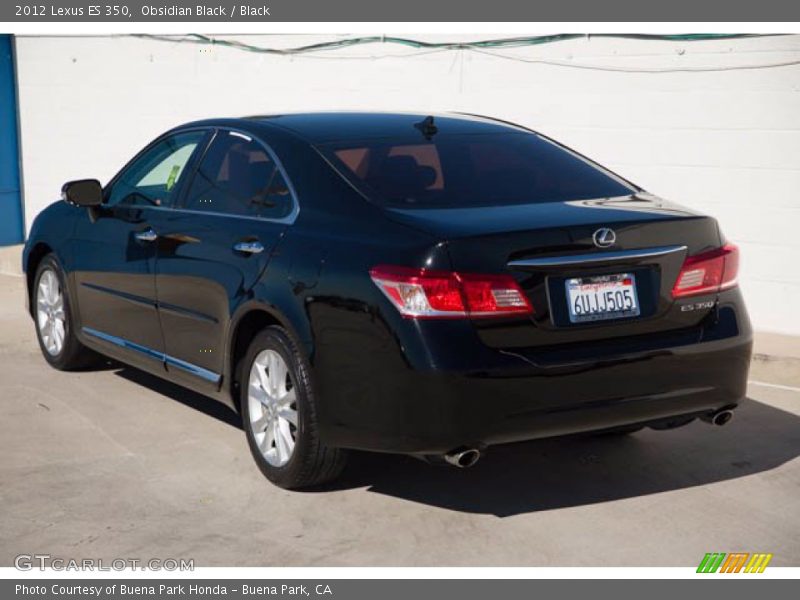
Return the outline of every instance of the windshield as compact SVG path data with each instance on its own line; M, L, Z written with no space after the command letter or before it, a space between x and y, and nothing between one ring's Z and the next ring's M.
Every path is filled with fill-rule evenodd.
M436 135L428 141L421 136L410 140L380 139L341 142L319 146L322 152L347 179L369 198L392 207L446 208L554 202L630 195L638 190L622 180L562 147L535 134L509 132L486 134Z

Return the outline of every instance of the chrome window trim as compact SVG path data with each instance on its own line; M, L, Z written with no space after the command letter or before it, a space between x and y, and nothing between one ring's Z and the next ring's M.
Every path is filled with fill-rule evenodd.
M218 132L224 131L260 144L273 160L284 178L290 191L292 202L292 209L288 215L280 218L258 217L246 215L239 215L217 211L201 211L187 208L173 204L169 206L157 206L139 205L129 207L138 210L150 210L183 212L189 214L208 215L252 220L263 222L291 225L296 221L300 211L300 205L295 187L282 162L270 146L259 137L234 127L218 125L202 125L171 130L159 136L139 152L124 165L104 187L104 196L106 188L112 187L123 173L131 164L164 139L174 135L196 131L202 131L211 134L211 138L203 149L203 155L199 158L198 167L202 159L211 147ZM179 200L183 202L189 189L186 189ZM196 170L191 174L193 179L196 174ZM191 181L187 184L191 186ZM103 206L107 206L104 201Z
M630 260L639 260L658 257L681 252L685 253L688 249L685 245L668 246L629 250L598 252L587 254L566 255L516 260L507 263L507 267L519 269L566 266Z
M197 215L205 215L219 217L239 219L250 220L265 223L292 224L295 220L288 221L288 217L277 219L270 219L268 218L233 214L216 211L204 211L175 207L169 207L143 206L136 209L145 210L152 210L165 212L182 213Z
M182 200L181 206L173 207L163 207L173 210L193 214L211 215L247 219L263 222L267 222L291 225L295 222L299 214L300 210L297 192L291 179L288 175L282 161L267 143L257 136L231 126L210 126L216 132L224 131L237 137L246 138L250 141L258 143L267 153L274 162L286 182L290 192L292 203L292 209L288 215L280 218L259 217L246 215L239 215L217 211L205 211L186 208L182 205L186 200L191 187L191 180ZM205 149L207 153L217 139L215 135ZM203 158L202 156L192 176L195 177Z
M111 188L118 183L124 173L140 158L167 138L182 134L196 132L201 132L205 134L214 133L214 126L192 126L169 130L163 133L154 139L127 161L103 187L103 201L100 206L113 210L121 204L107 205L108 196L111 192ZM138 209L149 207L146 205L123 205L122 208L133 208ZM208 143L202 150L203 155L208 147Z

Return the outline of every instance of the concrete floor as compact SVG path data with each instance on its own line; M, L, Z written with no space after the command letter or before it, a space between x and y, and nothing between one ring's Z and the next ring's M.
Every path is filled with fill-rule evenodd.
M707 551L772 552L774 565L800 565L800 392L753 384L748 402L729 426L717 429L698 422L671 432L645 431L625 439L581 438L542 441L495 448L471 471L435 468L405 457L356 454L337 487L321 492L287 492L269 485L254 466L236 416L214 402L129 368L115 367L96 372L62 373L47 367L36 346L32 323L23 311L22 279L0 275L0 565L8 567L19 553L45 553L64 558L193 558L198 566L369 565L694 566ZM753 380L790 385L800 374L799 364L767 357L754 363Z

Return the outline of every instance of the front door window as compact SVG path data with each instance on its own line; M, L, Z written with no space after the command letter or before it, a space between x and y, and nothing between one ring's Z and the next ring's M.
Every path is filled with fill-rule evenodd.
M186 167L205 134L200 130L172 135L160 141L129 165L115 182L107 198L106 205L111 206L168 206L172 203L174 194Z

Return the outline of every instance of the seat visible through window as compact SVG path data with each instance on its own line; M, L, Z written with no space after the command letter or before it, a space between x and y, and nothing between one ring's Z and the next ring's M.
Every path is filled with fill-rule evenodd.
M284 178L266 149L259 143L236 133L228 132L217 137L201 162L187 196L186 207L190 209L269 218L281 218L291 212L292 204ZM287 194L275 193L276 185L285 189Z

